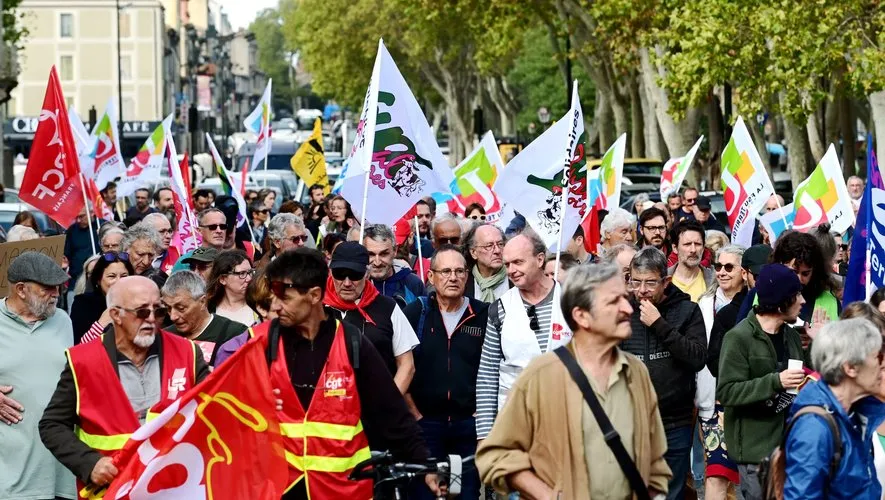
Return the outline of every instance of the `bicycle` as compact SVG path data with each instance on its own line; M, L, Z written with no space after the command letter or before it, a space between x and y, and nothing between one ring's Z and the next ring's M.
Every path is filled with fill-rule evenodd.
M429 459L426 463L407 463L398 461L388 452L373 451L371 458L360 463L355 466L348 478L353 481L368 479L372 479L374 483L374 500L402 500L408 498L407 492L412 478L423 477L429 474L436 474L439 478L441 486L445 486L446 493L437 499L444 500L450 495L458 495L461 491L461 476L464 466L473 462L474 455L463 458L457 455L450 455L444 460Z

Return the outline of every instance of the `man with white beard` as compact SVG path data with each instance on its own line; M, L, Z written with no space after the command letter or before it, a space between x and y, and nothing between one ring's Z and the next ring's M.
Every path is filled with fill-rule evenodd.
M187 390L201 381L210 372L200 349L189 340L159 329L168 312L161 302L160 290L154 282L142 276L131 276L118 280L107 292L107 304L113 325L113 334L104 334L101 341L83 343L67 350L68 357L54 393L39 423L40 437L47 449L77 477L77 492L87 488L94 493L109 484L118 473L112 457L126 441L112 437L134 432L151 415L158 414Z

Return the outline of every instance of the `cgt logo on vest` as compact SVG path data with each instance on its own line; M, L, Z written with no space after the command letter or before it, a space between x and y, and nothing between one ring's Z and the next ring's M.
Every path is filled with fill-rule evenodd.
M168 394L167 399L173 400L177 399L179 392L184 392L186 381L184 368L176 368L173 373L173 374L168 383L167 392Z
M332 371L326 373L326 377L324 383L324 397L347 397L346 387L350 381L349 379L343 371Z
M557 341L562 339L562 337L569 337L572 333L569 331L564 329L562 325L557 323L553 323L552 328L552 339Z

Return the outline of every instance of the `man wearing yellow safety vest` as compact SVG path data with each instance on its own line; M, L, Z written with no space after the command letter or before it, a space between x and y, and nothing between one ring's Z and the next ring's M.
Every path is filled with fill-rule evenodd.
M315 250L302 248L282 253L266 267L267 278L274 296L271 308L279 318L253 327L250 335L269 335L268 357L274 389L282 401L282 411L278 412L284 437L291 483L283 499L316 499L339 498L358 500L372 498L372 481L351 482L347 478L354 466L370 457L370 449L389 450L398 460L420 462L428 459L428 452L419 429L382 358L372 344L356 327L336 319L332 311L324 308L323 301L329 271L321 253ZM436 477L428 476L426 481L433 493L440 494Z
M131 434L152 415L157 414L190 388L207 376L209 372L200 349L187 339L160 330L160 325L167 315L160 301L160 291L153 281L140 275L121 279L107 293L108 308L113 324L113 334L104 334L101 341L80 344L67 350L67 361L55 391L39 424L40 437L47 449L77 477L78 499L96 498L118 473L111 456L125 444Z

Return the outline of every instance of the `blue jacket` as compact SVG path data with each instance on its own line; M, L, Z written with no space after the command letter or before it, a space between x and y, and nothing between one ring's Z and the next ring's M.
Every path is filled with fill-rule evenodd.
M813 405L822 406L832 413L840 429L842 444L842 457L832 481L830 481L830 466L835 450L832 434L826 420L821 416L810 414L801 416L791 430L786 442L786 480L784 488L784 500L801 499L805 500L824 499L880 500L882 492L876 473L872 448L872 439L876 439L875 430L885 419L885 404L872 397L867 397L855 403L850 410L857 416L853 419L845 412L830 388L823 381L810 383L800 391L791 408L791 417L802 407ZM864 418L866 425L862 426L857 415Z
M399 303L401 308L415 301L417 297L426 295L426 289L424 284L420 278L408 267L398 268L395 265L393 274L385 280L372 280L374 285L382 295L395 299Z

